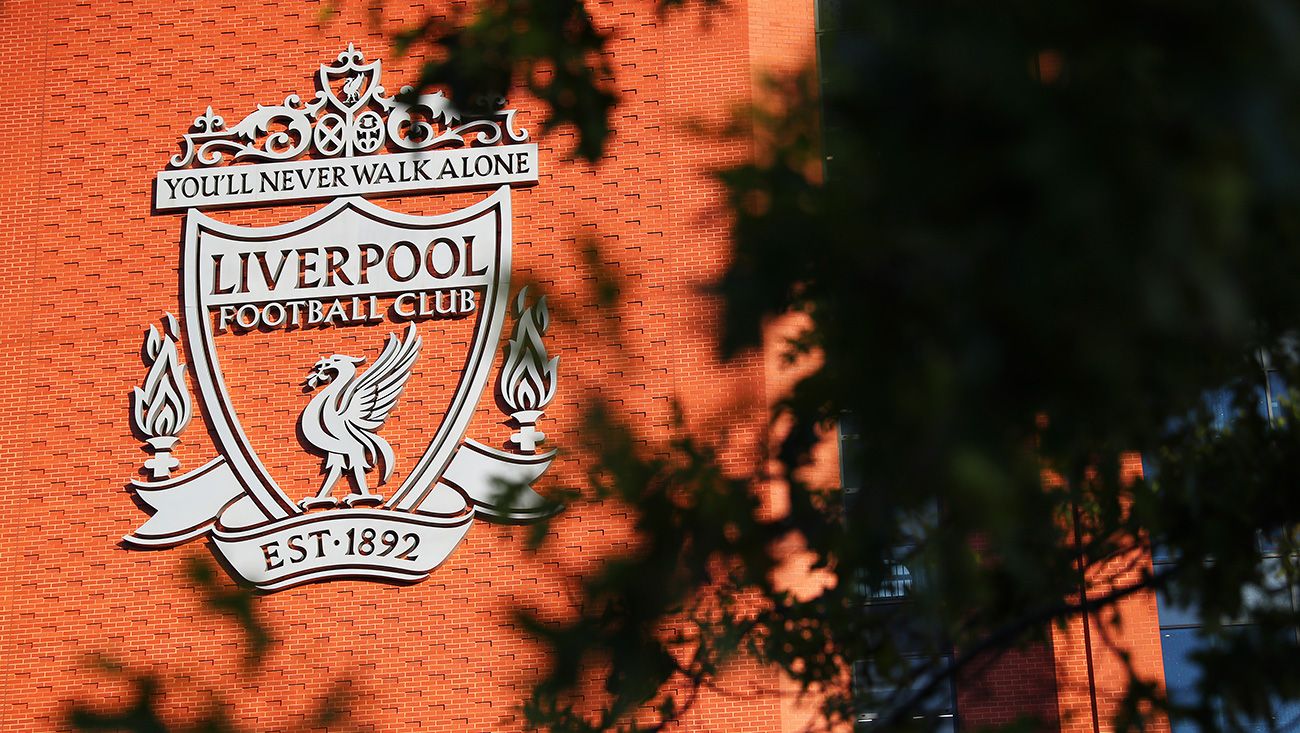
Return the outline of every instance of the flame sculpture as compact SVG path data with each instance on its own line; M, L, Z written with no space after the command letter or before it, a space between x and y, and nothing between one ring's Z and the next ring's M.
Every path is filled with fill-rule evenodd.
M549 359L542 338L550 322L545 297L540 298L533 306L525 307L527 287L520 290L515 303L515 324L513 336L506 345L506 357L499 375L498 386L503 399L512 411L511 416L521 427L510 439L524 451L535 452L538 444L545 440L546 435L536 429L536 423L555 394L557 369L559 356Z
M151 325L144 341L144 361L149 368L142 388L134 388L132 395L132 413L134 425L139 432L146 436L146 446L154 455L143 463L155 480L168 477L181 463L170 454L181 433L192 419L192 401L184 383L183 373L184 365L180 363L177 345L178 327L175 317L168 312L163 320L164 328L162 332Z

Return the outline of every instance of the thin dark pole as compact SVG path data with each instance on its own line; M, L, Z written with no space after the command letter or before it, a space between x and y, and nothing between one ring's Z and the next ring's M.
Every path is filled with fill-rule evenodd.
M1076 545L1078 549L1080 604L1083 610L1082 615L1090 705L1094 733L1100 733L1099 714L1090 625L1090 614L1087 595L1086 562L1081 530L1081 514L1078 502L1076 499L1073 503L1074 532Z

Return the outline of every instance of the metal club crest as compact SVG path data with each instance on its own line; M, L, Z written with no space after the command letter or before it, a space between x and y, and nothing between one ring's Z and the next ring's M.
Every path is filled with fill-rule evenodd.
M534 521L557 509L530 488L554 458L536 424L556 392L557 357L549 357L543 337L550 321L544 297L529 305L525 291L510 293L512 246L510 186L536 182L536 149L513 124L513 110L465 120L437 93L406 107L385 95L379 66L351 46L317 74L318 94L310 104L291 94L282 105L260 108L230 130L208 109L157 182L156 209L186 208L181 262L182 320L169 314L145 336L145 383L131 394L132 423L152 454L132 489L154 514L124 541L140 548L170 547L204 536L237 576L265 591L341 577L411 582L423 579L453 551L477 517L514 522ZM476 205L438 216L416 216L387 210L365 197L450 187L495 189ZM331 200L299 220L259 227L235 225L200 212L200 208L316 198ZM502 449L466 437L501 351L505 351L495 390L517 430ZM187 372L219 455L183 474L171 452L194 415ZM500 349L503 329L513 320L512 338Z

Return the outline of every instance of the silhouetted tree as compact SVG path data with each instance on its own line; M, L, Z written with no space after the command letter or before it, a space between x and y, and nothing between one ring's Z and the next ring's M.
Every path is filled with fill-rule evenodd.
M830 720L874 710L878 728L934 727L934 699L974 662L1043 639L1051 626L1152 588L1200 620L1199 683L1172 703L1136 675L1119 726L1139 726L1143 714L1163 707L1206 728L1285 727L1284 701L1300 698L1293 528L1300 517L1300 453L1287 384L1300 384L1293 338L1300 315L1300 9L1296 2L922 2L824 3L820 67L772 82L782 104L754 116L770 146L754 163L721 172L734 218L734 259L717 287L726 302L725 352L758 346L769 317L800 311L809 324L787 348L821 353L823 365L801 380L776 412L790 426L776 455L791 480L791 511L775 520L760 514L753 481L724 479L708 450L687 436L649 456L606 420L590 433L602 459L594 494L632 506L647 546L609 562L583 586L583 616L566 626L531 623L555 657L527 708L532 722L555 731L647 730L678 716L730 657L750 653L808 685L826 685ZM520 83L549 105L551 123L576 125L581 156L599 157L615 100L608 69L590 66L607 44L580 1L493 0L465 24L429 24L406 35L442 46L446 60L426 67L423 82L452 85L457 99L485 98ZM798 601L773 586L774 547L796 534L838 583L813 601ZM819 491L797 480L812 447L840 424L848 493ZM583 674L604 674L608 698L596 712L570 704ZM1143 553L1154 545L1161 560L1154 571ZM1139 454L1148 466L1144 480L1132 469ZM539 87L533 69L556 69Z

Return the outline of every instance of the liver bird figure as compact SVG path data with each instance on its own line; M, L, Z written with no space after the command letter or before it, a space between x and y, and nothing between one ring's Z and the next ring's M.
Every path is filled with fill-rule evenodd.
M362 75L358 74L349 78L343 85L342 90L344 96L343 100L345 104L355 104L359 99L362 86L364 84L366 77Z
M384 498L368 490L365 474L378 463L382 468L381 484L387 481L393 470L394 453L388 442L377 433L392 410L402 392L421 349L421 340L413 323L408 326L404 340L391 333L377 361L359 376L356 368L366 359L337 354L323 358L315 364L304 383L307 392L322 384L326 385L304 408L299 423L303 438L314 452L324 454L323 471L326 475L318 494L304 498L299 504L305 509L336 506L338 502L331 496L332 489L346 470L351 473L356 491L343 500L349 506L379 504Z

